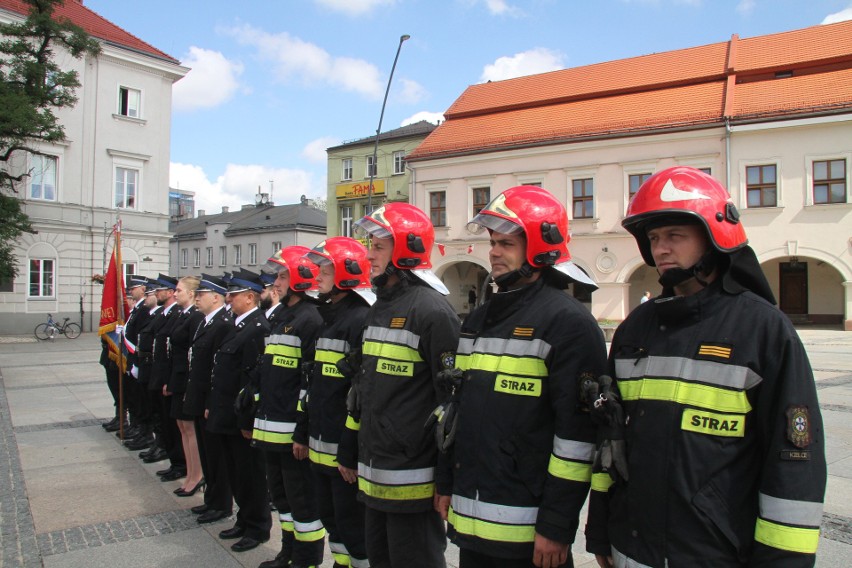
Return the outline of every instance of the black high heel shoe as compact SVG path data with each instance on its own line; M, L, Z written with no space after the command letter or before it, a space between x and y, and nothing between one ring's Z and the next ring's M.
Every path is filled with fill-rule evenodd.
M204 492L206 486L206 482L203 477L192 489L188 490L184 490L183 488L179 488L173 492L174 494L180 497L186 497L193 496L196 492L200 490Z

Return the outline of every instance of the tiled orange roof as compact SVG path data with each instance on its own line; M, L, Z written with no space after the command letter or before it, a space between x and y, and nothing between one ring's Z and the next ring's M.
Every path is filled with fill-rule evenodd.
M92 36L110 43L175 63L179 63L179 61L162 51L154 47L107 20L95 12L83 5L82 0L66 0L55 9L55 16L68 19L73 23L79 26ZM0 9L24 15L29 13L30 5L20 0L0 0Z
M471 86L445 112L446 120L406 158L412 160L512 148L526 145L564 143L579 139L722 123L726 120L740 121L852 110L852 21L745 39L732 37L731 41ZM777 72L792 71L792 76L775 78Z

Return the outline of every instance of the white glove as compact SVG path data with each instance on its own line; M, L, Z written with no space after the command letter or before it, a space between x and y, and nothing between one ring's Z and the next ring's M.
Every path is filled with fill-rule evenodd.
M124 334L125 328L125 326L121 325L116 325L115 330L116 333L119 334Z
M134 363L131 368L130 373L133 378L138 379L138 368Z

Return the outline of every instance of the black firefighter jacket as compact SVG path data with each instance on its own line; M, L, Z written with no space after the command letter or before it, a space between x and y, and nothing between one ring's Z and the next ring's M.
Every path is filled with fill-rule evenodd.
M160 327L166 320L161 317L162 307L157 306L149 311L149 315L143 326L139 329L137 349L138 382L145 389L147 389L152 380L153 353L156 334Z
M264 338L269 332L269 326L263 312L259 308L254 310L236 325L235 332L226 339L214 356L208 409L207 430L213 433L221 434L240 435L240 430L252 430L253 416L238 416L234 408L235 399L242 388L249 384L253 371L258 364L264 348Z
M189 366L183 404L183 411L191 416L201 417L209 406L209 402L214 356L224 342L237 331L229 314L223 307L218 310L208 322L206 318L202 319L197 329L193 333L189 355Z
M173 327L170 339L172 358L171 372L167 384L168 391L182 397L186 390L189 365L189 350L195 333L204 320L204 315L192 305L186 311L182 309Z
M435 472L438 456L437 446L432 433L423 427L435 407L447 397L447 391L437 378L444 360L455 352L458 342L459 319L446 299L439 293L422 283L404 280L391 288L382 288L377 291L378 299L367 316L363 338L360 396L361 418L358 439L358 480L360 495L366 505L378 510L393 512L416 512L430 509L435 488Z
M298 407L306 388L302 367L304 363L313 361L316 338L321 321L316 305L311 301L303 299L292 306L284 306L278 314L278 324L266 338L261 363L255 371L255 378L257 407L254 419L253 445L268 451L292 451L293 441L307 446L307 437L303 428L300 436L297 432L297 424L306 419Z
M158 322L158 327L154 337L152 373L152 377L148 384L150 390L161 393L171 376L172 366L172 359L171 334L180 317L181 309L178 305L173 303L169 308L163 308L156 318L163 320Z
M715 283L694 296L649 301L639 306L616 331L609 360L628 415L626 434L629 481L613 484L606 474L593 482L587 539L589 552L608 552L611 543L615 557L626 556L643 566L696 567L763 566L776 568L813 566L818 541L826 479L823 428L812 371L802 344L786 315L751 291L732 296Z
M139 361L138 356L139 330L144 327L150 317L150 310L144 307L144 299L138 301L130 310L125 327L124 336L124 344L127 355L127 365L126 369L129 374L132 365L138 365Z
M562 543L573 543L579 523L579 514L589 492L595 433L589 413L579 400L581 382L602 375L606 366L606 349L601 330L587 308L563 291L540 280L522 289L494 294L489 301L469 315L462 327L455 365L464 371L458 429L452 456L452 467L444 470L439 481L439 493L452 495L448 532L452 541L461 547L491 556L507 558L532 558L535 533Z

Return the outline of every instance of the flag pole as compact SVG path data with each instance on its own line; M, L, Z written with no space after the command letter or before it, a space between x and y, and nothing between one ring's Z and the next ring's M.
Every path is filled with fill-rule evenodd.
M125 421L124 408L124 377L126 369L126 360L122 349L124 342L124 316L125 298L122 292L123 286L123 274L121 254L121 220L120 216L113 230L115 235L114 253L116 266L116 271L117 323L120 327L120 331L118 335L119 342L117 352L118 352L119 390L119 437L123 442L124 438L124 425Z

